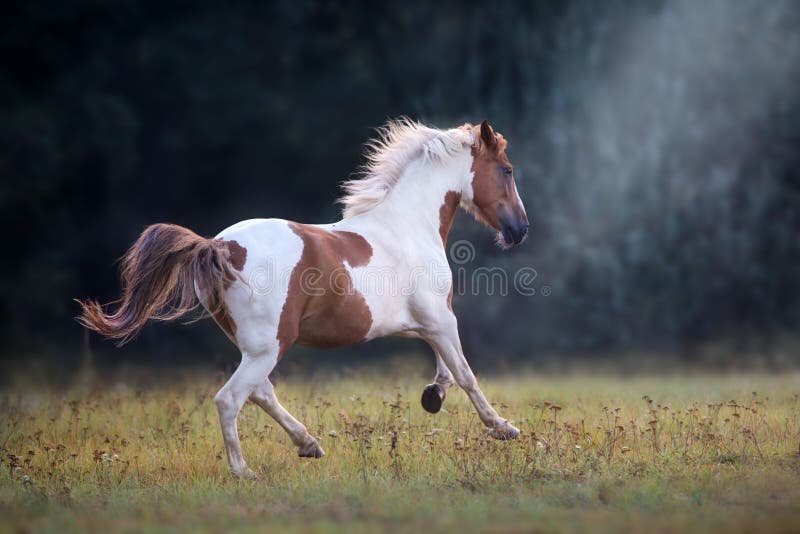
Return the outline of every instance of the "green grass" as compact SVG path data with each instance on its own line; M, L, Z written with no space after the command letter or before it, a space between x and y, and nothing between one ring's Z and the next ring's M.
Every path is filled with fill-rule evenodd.
M501 414L516 422L524 433L518 441L500 442L489 439L462 391L451 389L441 414L430 416L418 405L424 377L388 378L368 372L356 378L293 379L276 386L281 402L319 437L328 455L321 460L299 459L283 430L254 405L246 405L238 422L246 460L262 479L237 481L228 474L213 399L223 377L186 377L178 386L147 388L122 384L103 387L85 386L62 390L16 386L0 393L0 530L206 530L331 530L368 531L387 528L411 532L423 529L507 531L794 530L800 529L800 399L800 375L706 375L624 378L605 376L520 377L482 380L482 388Z

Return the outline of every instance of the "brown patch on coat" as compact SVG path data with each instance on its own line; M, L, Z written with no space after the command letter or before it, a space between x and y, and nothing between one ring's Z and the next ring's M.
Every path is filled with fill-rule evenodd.
M445 196L443 203L440 208L439 217L440 215L440 224L439 231L443 245L446 247L448 235L454 218L461 199L461 194L454 191L448 191ZM452 311L453 286L451 280L451 287L447 299L448 310Z
M233 342L236 343L236 338L237 326L229 312L223 300L219 299L215 293L213 293L207 298L208 304L208 308L214 320L218 325Z
M504 212L512 213L518 218L527 220L524 210L517 197L512 165L509 160L505 151L507 143L501 134L495 133L485 120L481 125L473 128L477 130L471 152L473 159L471 170L473 174L472 186L473 192L473 214L476 219L486 225L496 230L501 230L500 214ZM508 168L512 170L512 174L508 175L503 171Z
M440 208L439 215L440 222L439 231L443 245L446 245L448 236L455 214L460 202L461 194L454 191L448 191L445 196L443 203Z
M372 247L360 234L344 231L328 231L315 226L290 222L288 227L303 240L303 250L299 262L293 269L290 279L287 297L282 310L278 327L279 357L294 343L314 347L338 347L351 345L363 342L372 324L371 313L363 296L353 286L351 278L345 267L345 261L351 267L366 266L372 256Z
M247 256L247 249L239 244L236 240L226 241L229 252L229 260L231 265L237 270L241 272L244 268Z

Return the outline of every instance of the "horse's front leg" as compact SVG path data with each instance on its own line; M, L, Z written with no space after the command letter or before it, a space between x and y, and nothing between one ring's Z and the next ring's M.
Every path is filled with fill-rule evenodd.
M424 409L430 413L439 413L446 395L446 391L455 383L452 373L447 367L439 353L434 349L436 354L437 366L436 375L433 383L427 385L423 391L421 402Z
M457 383L467 393L483 423L491 429L490 435L497 439L515 439L519 434L519 430L504 419L500 417L484 396L478 385L477 381L463 354L457 328L457 322L454 315L450 315L439 324L427 331L424 336L454 376Z

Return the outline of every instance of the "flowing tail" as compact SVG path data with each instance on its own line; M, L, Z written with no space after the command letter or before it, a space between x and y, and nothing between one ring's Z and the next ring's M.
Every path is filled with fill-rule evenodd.
M214 315L224 303L222 296L225 288L238 277L231 264L231 242L204 238L183 227L170 224L157 224L147 227L123 257L121 264L121 279L123 290L121 298L111 303L120 305L112 314L105 314L102 306L95 300L80 302L83 311L77 319L82 325L101 334L107 338L119 340L121 346L135 337L148 320L168 321L179 318L196 309L199 304L195 289L195 282L202 293L208 296L206 305Z

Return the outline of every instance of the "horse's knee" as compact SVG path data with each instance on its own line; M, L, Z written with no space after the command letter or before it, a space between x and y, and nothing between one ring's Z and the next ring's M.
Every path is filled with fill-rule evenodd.
M234 408L234 402L231 394L227 390L221 390L215 395L214 399L220 419L224 419L229 417Z

